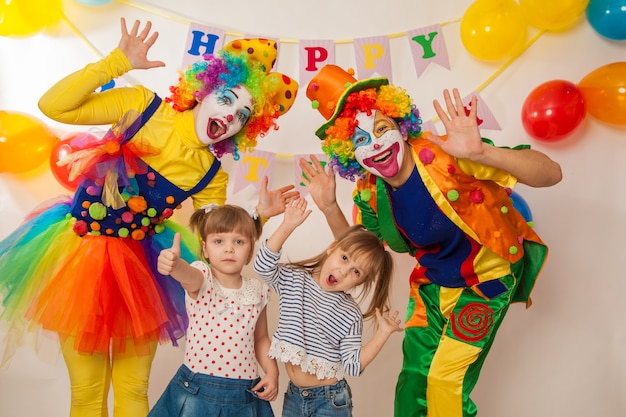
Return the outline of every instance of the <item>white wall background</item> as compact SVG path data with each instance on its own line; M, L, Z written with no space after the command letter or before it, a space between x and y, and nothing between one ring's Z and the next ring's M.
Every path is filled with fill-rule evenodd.
M536 229L551 248L550 256L533 294L533 308L514 305L500 331L473 395L481 417L626 416L626 325L623 319L623 300L626 292L623 271L626 199L622 188L626 172L626 127L605 124L588 116L574 135L555 143L539 142L526 135L520 117L523 101L536 86L549 80L562 79L577 83L587 74L605 64L626 60L626 44L602 39L582 16L569 31L546 34L480 92L502 127L502 131L484 131L499 145L531 144L561 164L565 179L558 185L547 189L516 188L532 209ZM23 38L0 37L0 109L24 112L39 118L61 134L83 129L54 123L40 113L35 103L56 80L111 51L120 39L119 18L150 20L161 35L149 56L165 61L168 67L130 73L133 79L166 96L168 86L174 82L190 20L242 34L283 39L277 70L298 78L297 39L344 39L393 34L461 18L471 0L368 0L297 2L285 0L204 2L189 0L146 0L133 3L147 7L143 10L121 1L94 8L66 0L63 10L96 51L62 22L41 34ZM425 121L434 117L432 99L440 99L443 88L458 87L464 96L477 88L497 70L503 62L481 62L471 56L461 44L458 22L445 25L443 31L450 55L451 71L433 64L417 79L405 36L390 39L395 84L405 87L421 110ZM67 416L69 405L68 378L62 358L52 364L41 361L29 349L20 350L7 370L0 371L0 416ZM375 362L361 377L349 379L354 395L356 417L392 416L395 379L401 366L401 334L394 335ZM42 200L66 193L46 167L23 174L0 174L0 238L8 235L30 209ZM262 139L259 149L289 155L321 152L314 131L323 121L301 91L293 110L280 120L282 128ZM319 213L315 212L286 244L285 255L293 260L307 257L324 249L332 237ZM154 362L150 390L151 403L155 402L182 360L182 349L161 346ZM403 312L407 301L407 277L413 262L405 255L398 255L393 304ZM271 187L294 183L293 158L277 158ZM355 66L351 42L336 44L336 63L345 67ZM350 213L352 184L341 180L338 186L341 206ZM233 195L230 202L246 204L256 198L252 189ZM276 299L270 305L270 324L277 321ZM265 236L274 229L279 219L272 219L266 227ZM281 395L274 405L278 416L282 405ZM287 379L283 372L280 391L286 387ZM232 162L226 161L225 167L234 174Z

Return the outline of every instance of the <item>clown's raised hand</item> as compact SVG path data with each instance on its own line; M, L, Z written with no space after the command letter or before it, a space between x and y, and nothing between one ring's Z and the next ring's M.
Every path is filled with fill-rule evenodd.
M453 88L454 101L446 88L443 94L447 112L443 109L437 100L432 101L436 111L445 128L447 137L443 137L432 134L425 135L425 138L436 144L447 153L458 158L465 158L473 160L479 160L484 151L483 144L477 121L477 98L473 96L470 104L470 108L467 114L458 90Z
M134 69L147 69L166 66L163 61L152 61L147 58L148 51L156 41L159 35L157 31L150 34L151 28L151 21L146 22L143 30L139 31L140 23L139 19L135 21L130 31L128 31L125 19L121 17L121 38L119 42L118 47L126 56Z

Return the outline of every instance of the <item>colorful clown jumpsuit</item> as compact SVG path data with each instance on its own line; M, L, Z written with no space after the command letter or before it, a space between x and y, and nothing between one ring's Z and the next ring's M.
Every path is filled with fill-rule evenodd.
M72 168L76 168L84 179L73 197L32 213L22 225L0 243L0 295L2 303L0 321L5 329L5 362L18 344L34 338L23 336L28 332L50 331L59 335L72 386L72 415L106 415L106 395L111 380L114 389L116 416L147 415L147 387L151 363L157 342L176 342L185 332L187 325L183 291L178 282L156 272L156 258L162 249L169 248L176 232L183 235L183 255L189 262L197 257L198 241L188 230L170 220L174 210L190 196L195 208L211 203L224 204L226 195L227 176L216 159L196 135L191 112L179 112L160 100L154 93L140 86L113 89L104 93L92 94L93 90L132 69L121 50L116 49L108 56L59 81L42 99L39 106L58 121L75 124L118 123L100 140L89 139L89 135L77 138ZM83 378L81 370L93 365L99 357L103 358L97 368L102 377L85 385L98 385L99 394L91 389L90 398L75 400L74 380Z
M529 295L547 255L547 248L513 206L507 192L517 181L509 175L496 169L453 158L428 141L419 138L411 144L416 166L408 181L398 189L391 189L382 179L370 174L357 184L354 200L359 211L359 221L382 238L395 252L410 252L418 261L410 277L410 292L403 345L403 364L396 388L395 417L468 417L476 415L476 407L469 397L497 331L511 302L522 301L529 303Z

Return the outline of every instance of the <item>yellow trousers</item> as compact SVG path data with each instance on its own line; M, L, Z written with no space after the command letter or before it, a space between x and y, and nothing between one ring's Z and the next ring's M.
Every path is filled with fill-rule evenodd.
M151 344L149 355L137 355L134 349L133 342L128 340L125 353L107 354L85 354L77 352L73 347L75 338L69 338L62 342L62 351L69 374L71 389L71 402L70 417L108 417L108 398L109 388L112 384L114 394L113 411L113 417L145 417L149 412L148 399L148 385L150 372L153 359L156 352L157 343Z

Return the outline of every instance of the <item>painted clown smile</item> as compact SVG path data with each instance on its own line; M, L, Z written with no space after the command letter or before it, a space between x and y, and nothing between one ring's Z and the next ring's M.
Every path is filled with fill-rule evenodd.
M227 128L224 122L218 119L210 119L207 128L207 136L213 140L214 140L222 136L227 130Z
M384 166L396 161L395 155L397 155L399 151L399 143L395 142L386 150L382 152L371 157L365 158L362 163L368 167L374 168L380 171L384 170Z

